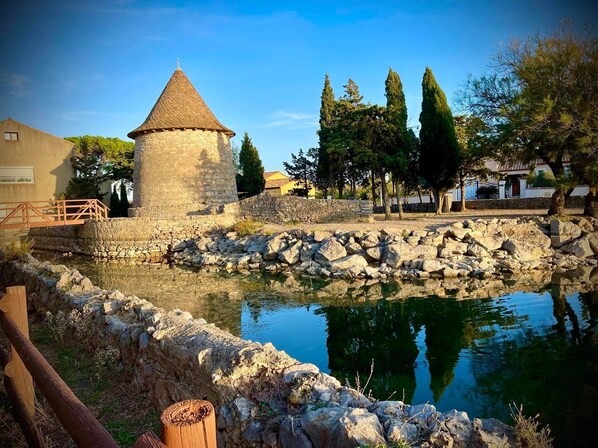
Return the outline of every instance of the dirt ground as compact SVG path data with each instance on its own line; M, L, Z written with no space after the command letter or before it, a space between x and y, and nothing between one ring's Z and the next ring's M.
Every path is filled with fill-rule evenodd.
M266 224L264 230L272 232L278 232L297 228L307 230L325 230L340 231L361 230L402 229L421 229L432 231L439 227L470 219L514 218L525 216L546 216L546 209L508 209L504 210L470 210L462 212L453 212L437 216L433 213L407 213L405 220L399 220L398 215L393 213L391 221L385 221L383 213L374 215L375 222L371 223L359 221L338 223L282 225ZM566 209L566 215L579 215L583 214L583 209Z

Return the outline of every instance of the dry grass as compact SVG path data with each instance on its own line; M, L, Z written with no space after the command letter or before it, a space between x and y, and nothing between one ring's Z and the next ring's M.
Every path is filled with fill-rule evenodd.
M533 417L528 417L524 415L522 405L518 407L514 404L509 406L511 411L511 416L514 422L514 428L517 446L524 448L549 448L553 446L553 439L550 435L552 430L547 426L543 428L538 420L539 414Z
M56 344L47 326L42 322L31 326L31 339L61 377L108 431L120 447L132 446L141 433L151 429L159 434L159 415L153 408L147 395L136 390L131 383L131 375L115 364L89 353L84 343L74 343L69 340L60 345ZM75 447L74 443L64 429L39 391L35 391L37 399L35 419L48 447ZM27 447L19 427L12 417L4 389L3 381L0 382L0 447Z
M26 239L22 241L11 241L4 246L0 248L1 255L0 259L7 261L13 261L21 259L25 254L31 253L34 243L34 239Z
M244 219L237 222L231 227L231 231L235 232L240 236L248 236L256 233L264 227L264 223L256 221L249 219Z

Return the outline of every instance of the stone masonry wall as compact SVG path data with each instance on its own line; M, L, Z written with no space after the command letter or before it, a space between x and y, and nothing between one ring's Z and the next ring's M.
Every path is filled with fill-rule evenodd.
M148 393L159 411L177 401L196 398L207 399L213 403L217 414L218 447L341 448L359 446L395 446L400 443L439 447L498 446L514 446L513 430L497 420L470 419L466 413L454 410L441 414L430 404L410 405L397 401L374 401L355 390L341 385L334 377L321 373L315 365L303 364L270 345L242 340L181 310L166 311L134 296L126 296L118 291L106 291L95 286L77 271L28 257L22 263L4 262L0 265L0 286L25 285L29 309L43 316L48 312L64 321L74 337L84 338L95 351L107 348L116 349L121 363L131 372L133 385Z
M112 218L107 220L95 221L91 220L80 226L71 226L40 228L30 229L29 236L35 240L34 247L38 249L78 253L108 259L124 258L148 261L157 261L162 259L170 247L175 246L188 238L201 236L204 232L213 231L231 226L236 221L236 213L225 213L218 215L202 215L176 219L132 218Z
M210 206L235 202L237 198L235 175L229 137L219 132L196 130L173 130L145 134L136 136L134 184L134 206L130 211L130 216L164 217L164 204L168 204L167 209L168 215L184 216L190 213L196 213Z
M263 193L246 199L239 202L239 216L265 222L283 224L292 222L311 223L336 222L361 218L367 219L372 210L369 201L349 200L325 200L307 199L294 196L274 196Z

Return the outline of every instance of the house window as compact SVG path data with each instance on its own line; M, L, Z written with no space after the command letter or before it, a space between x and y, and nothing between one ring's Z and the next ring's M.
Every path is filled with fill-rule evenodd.
M9 141L18 141L18 133L16 132L4 132L4 140Z
M33 167L27 167L22 166L18 167L0 167L0 184L34 184L34 172Z

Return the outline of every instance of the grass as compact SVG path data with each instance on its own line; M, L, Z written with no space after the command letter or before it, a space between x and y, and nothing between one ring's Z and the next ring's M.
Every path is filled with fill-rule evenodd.
M553 446L553 439L550 435L552 430L547 426L543 428L538 420L539 414L533 417L528 417L523 414L523 406L516 407L518 406L514 404L509 406L511 411L511 416L514 422L514 427L516 442L516 446L524 448L549 448Z
M244 219L237 222L232 226L230 230L236 232L240 236L248 236L256 233L265 226L262 222L256 221L249 219Z
M56 344L54 335L44 322L31 325L30 336L32 341L74 393L88 408L109 432L119 446L125 447L132 446L143 432L150 430L160 434L159 414L154 410L147 394L139 392L133 389L129 372L121 372L113 353L109 350L97 350L92 355L83 343L65 338L64 344ZM70 447L75 445L56 418L40 392L36 390L37 404L36 421L47 442L47 447ZM27 446L18 426L8 411L9 405L3 398L3 381L0 381L0 433L7 435L0 437L0 447L23 447Z
M0 249L1 255L0 259L7 261L11 261L20 260L25 254L31 254L34 243L34 239L26 239L22 241L12 241L10 242Z

